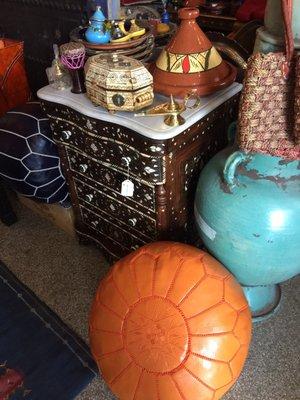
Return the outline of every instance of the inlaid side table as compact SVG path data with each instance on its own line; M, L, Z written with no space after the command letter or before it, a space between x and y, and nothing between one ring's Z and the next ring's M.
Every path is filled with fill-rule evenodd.
M47 86L38 91L38 96L42 101L43 109L49 117L55 140L58 145L64 172L68 182L75 215L77 233L83 241L89 240L100 246L104 253L113 261L120 258L148 242L159 240L174 240L192 243L198 238L193 223L193 201L198 175L205 163L218 151L227 145L227 127L237 116L239 95L242 85L235 83L229 87L215 94L202 99L198 109L188 109L182 114L186 121L184 125L176 127L170 127L164 124L163 117L135 117L133 113L118 112L112 115L102 108L94 105L84 94L73 94L68 90L60 92ZM132 182L134 189L132 197L125 196L121 189L126 180ZM155 102L160 103L167 100L161 96L156 96Z

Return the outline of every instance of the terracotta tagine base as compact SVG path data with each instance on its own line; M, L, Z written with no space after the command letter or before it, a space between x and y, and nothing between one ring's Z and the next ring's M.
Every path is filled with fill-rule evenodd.
M173 95L177 97L183 97L189 94L196 94L201 96L205 96L228 86L235 81L237 72L235 67L223 60L212 44L199 27L195 19L199 16L199 9L186 7L179 10L179 17L182 21L177 33L166 48L161 53L151 71L154 78L154 90L159 93L166 95Z

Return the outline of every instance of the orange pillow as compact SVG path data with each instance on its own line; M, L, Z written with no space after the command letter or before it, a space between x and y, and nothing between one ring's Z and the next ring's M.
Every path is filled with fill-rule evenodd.
M110 273L100 284L92 308L90 318L90 340L92 352L105 379L113 392L122 400L151 400L155 399L166 400L216 400L229 390L241 373L248 351L251 335L251 315L242 289L231 274L218 262L205 252L184 244L168 242L158 242L144 246L115 264Z

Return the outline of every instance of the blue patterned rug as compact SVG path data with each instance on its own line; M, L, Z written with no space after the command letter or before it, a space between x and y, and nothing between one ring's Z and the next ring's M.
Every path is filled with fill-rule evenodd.
M88 346L70 329L59 319L57 315L46 306L0 262L0 400L73 400L97 374L97 368L90 354Z

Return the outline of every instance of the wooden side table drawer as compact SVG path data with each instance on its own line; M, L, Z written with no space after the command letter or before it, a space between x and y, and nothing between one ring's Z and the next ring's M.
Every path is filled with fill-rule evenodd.
M54 134L55 140L79 149L92 157L99 159L120 169L127 173L127 162L129 159L130 170L131 174L140 179L153 182L155 184L162 183L165 179L165 168L163 156L156 156L157 149L163 149L163 147L155 146L151 146L150 155L139 151L131 145L119 141L110 137L98 135L88 130L83 128L72 122L59 118L50 117L50 121Z
M136 236L132 235L133 234L129 235L127 231L113 224L110 220L106 219L106 216L103 214L100 215L94 212L83 206L80 206L80 210L82 217L82 221L89 227L101 233L113 241L130 250L134 250L148 242L142 240Z
M157 157L144 154L129 145L106 138L99 138L95 136L86 135L85 152L91 156L102 160L126 172L127 172L127 162L129 162L130 173L137 178L156 184L163 182L165 180L164 163L163 157Z
M76 148L81 149L85 148L85 136L82 132L77 126L66 121L62 120L58 118L54 118L50 116L49 121L50 119L50 124L53 132L53 136L56 142L61 142L59 143L70 145Z
M136 184L134 195L133 197L126 197L122 196L120 192L120 187L116 190L104 185L78 173L72 172L72 182L75 180L79 181L85 184L86 186L96 190L112 198L112 199L125 205L129 208L132 208L139 211L147 216L156 219L155 198L155 187L149 187L142 184ZM153 190L151 196L149 194L149 190Z
M155 239L157 234L156 227L156 220L145 215L132 208L128 207L120 202L114 200L111 196L103 194L103 193L85 184L78 179L74 179L74 182L80 204L88 208L92 206L104 212L107 218L114 224L125 230L129 230L139 236L147 236L148 238Z
M166 144L164 140L153 140L146 137L137 136L135 131L133 131L125 127L124 124L120 125L106 121L98 120L80 113L67 106L60 104L58 108L55 103L48 102L44 103L42 100L42 106L50 119L70 122L81 128L87 132L95 135L99 137L108 137L115 141L121 142L130 146L132 146L142 152L151 156L163 156L165 153Z
M81 164L87 164L92 163L95 166L91 169L84 171L93 178L92 173L92 169L95 173L99 167L100 168L106 165L106 168L117 170L123 172L123 178L127 173L127 168L125 164L125 157L121 157L122 159L124 158L124 164L121 165L122 160L120 162L120 166L117 162L113 163L108 161L112 160L95 154L86 154L78 153L74 150L70 149L67 149L68 154L70 155L71 165L73 170L78 172L82 172ZM156 161L155 159L151 159L148 164L141 163L139 167L135 166L133 172L131 161L130 162L130 176L139 181L145 182L146 184L150 184L155 185L159 183L165 179L162 165L161 161ZM87 157L85 162L82 158L87 156L91 157L90 158L90 162L88 163ZM94 147L98 145L94 143ZM81 160L78 165L79 158ZM100 161L98 163L96 159ZM132 159L130 156L130 161ZM94 158L94 161L91 159ZM100 175L102 176L102 172Z
M113 168L91 159L80 153L74 151L70 149L66 149L69 161L70 169L78 174L86 177L96 183L112 189L121 194L121 186L123 181L127 179L127 175ZM132 200L140 203L144 206L154 210L155 206L155 200L153 186L144 184L130 177L134 183L135 188Z

